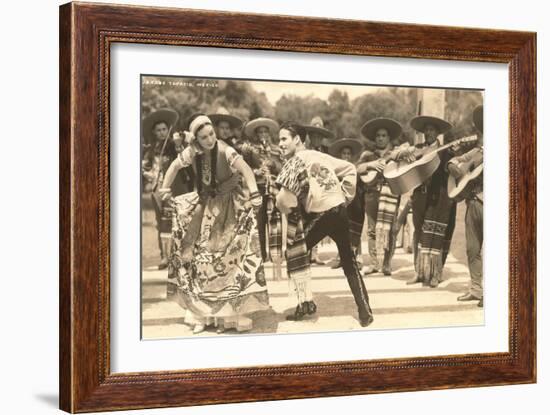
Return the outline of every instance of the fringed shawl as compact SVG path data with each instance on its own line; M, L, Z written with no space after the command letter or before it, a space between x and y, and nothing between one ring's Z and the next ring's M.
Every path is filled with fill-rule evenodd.
M456 211L456 203L448 197L446 188L447 178L447 174L444 169L445 164L443 159L440 167L436 171L430 180L425 197L427 197L426 210L419 243L417 261L417 268L418 276L422 281L436 285L442 280L442 270L449 250L455 223Z
M309 278L311 274L310 267L310 260L305 238L304 216L302 212L302 204L309 192L309 188L308 175L306 165L301 158L294 156L286 162L276 180L277 185L284 187L297 196L298 201L298 205L288 216L286 257L287 259L287 270L290 278L294 279Z
M380 264L384 262L385 251L392 251L392 234L400 202L400 197L393 194L389 186L385 182L382 186L380 193L375 230L376 248L377 257Z

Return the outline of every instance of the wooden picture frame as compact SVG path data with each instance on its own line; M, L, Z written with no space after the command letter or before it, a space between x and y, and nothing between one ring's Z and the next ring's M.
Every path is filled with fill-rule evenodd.
M60 408L69 412L83 412L329 396L526 383L536 382L536 33L523 32L251 14L97 4L71 3L60 7ZM509 67L510 186L509 249L509 352L398 359L292 364L276 366L135 373L110 373L110 287L109 100L110 46L117 42L129 43L200 46L394 57L506 63Z

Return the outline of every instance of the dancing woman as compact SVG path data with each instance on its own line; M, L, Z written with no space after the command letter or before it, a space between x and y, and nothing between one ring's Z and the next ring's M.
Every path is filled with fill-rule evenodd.
M196 191L173 198L174 208L172 235L174 242L168 270L171 287L169 291L186 311L185 322L194 326L194 333L200 333L207 325L215 324L219 333L228 328L235 328L239 331L252 329L252 321L244 315L268 308L268 297L258 234L256 215L262 201L252 170L235 150L217 138L211 120L205 115L199 114L191 117L189 129L194 138L190 146L180 153L167 171L162 189L168 196L170 185L178 170L191 165L197 178Z

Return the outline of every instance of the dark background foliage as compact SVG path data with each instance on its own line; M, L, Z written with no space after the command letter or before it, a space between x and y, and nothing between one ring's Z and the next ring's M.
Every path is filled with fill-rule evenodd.
M250 82L239 80L223 80L158 77L148 76L142 86L142 118L158 109L167 107L175 109L181 115L176 130L187 130L187 121L192 114L199 112L214 113L221 107L245 121L262 116L273 118L279 122L290 120L308 124L314 116L320 116L325 123L325 127L336 133L337 138L360 136L360 127L368 120L377 117L392 117L403 125L402 140L411 142L415 134L408 122L417 114L417 99L418 89L409 87L384 87L357 97L351 100L347 93L336 86L326 100L315 95L315 84L312 84L312 93L306 96L296 95L290 90L273 103L269 101L265 93L254 89ZM448 138L455 138L473 133L473 126L471 118L473 108L482 102L483 96L479 90L446 90L446 110L445 118L455 127Z

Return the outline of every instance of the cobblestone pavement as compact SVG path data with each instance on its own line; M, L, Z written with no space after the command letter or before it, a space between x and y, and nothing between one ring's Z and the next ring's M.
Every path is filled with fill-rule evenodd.
M469 280L468 268L449 254L444 271L444 281L436 288L424 287L420 284L406 285L405 281L413 276L412 254L405 253L398 249L394 257L392 275L373 274L364 277L375 319L366 330L381 329L482 325L484 321L483 309L478 307L476 302L458 302L456 297L467 291ZM286 321L285 316L293 312L295 305L294 297L289 295L289 285L283 268L284 280L274 281L272 277L272 266L268 263L266 269L271 309L250 315L255 324L249 333L258 334L340 331L365 329L360 326L357 317L357 310L342 269L332 269L328 266L313 266L313 291L318 310L314 316L299 322ZM167 338L193 336L191 327L184 324L184 312L178 304L166 300L166 271L160 271L153 267L143 269L142 310L143 338ZM333 258L336 250L333 243L320 247L321 258ZM215 328L209 328L196 336L241 335L234 330L228 330L222 334L216 334Z

